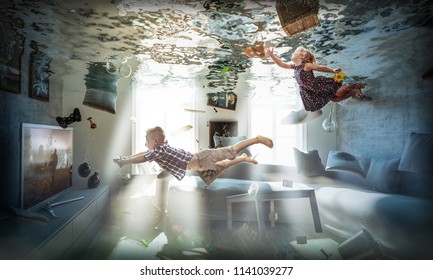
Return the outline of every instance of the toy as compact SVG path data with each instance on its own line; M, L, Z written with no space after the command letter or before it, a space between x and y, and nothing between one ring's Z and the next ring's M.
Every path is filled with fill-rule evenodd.
M256 41L252 47L247 47L244 51L247 56L251 58L255 56L253 55L256 55L261 58L264 58L265 56L264 43L263 41Z
M73 112L67 117L57 117L56 120L58 122L59 126L65 129L66 128L71 124L75 122L80 122L81 120L81 116L80 112L78 108L75 108Z
M230 67L226 66L218 73L221 75L225 74L226 73L230 70Z

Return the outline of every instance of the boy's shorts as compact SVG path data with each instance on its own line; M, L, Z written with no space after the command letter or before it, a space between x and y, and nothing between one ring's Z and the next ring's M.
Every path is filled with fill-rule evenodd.
M215 163L219 161L225 160L227 159L232 160L236 158L236 153L233 147L224 147L213 149L205 149L200 151L195 154L197 158L198 162L198 171L211 170L220 170L225 168L216 165Z

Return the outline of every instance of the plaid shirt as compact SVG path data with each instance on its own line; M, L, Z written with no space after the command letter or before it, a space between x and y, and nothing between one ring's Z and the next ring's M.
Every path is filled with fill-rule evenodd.
M187 165L193 157L193 154L189 152L182 149L172 147L167 144L164 144L154 149L147 151L144 156L149 161L154 161L162 168L169 172L175 177L179 180L183 179L186 173Z

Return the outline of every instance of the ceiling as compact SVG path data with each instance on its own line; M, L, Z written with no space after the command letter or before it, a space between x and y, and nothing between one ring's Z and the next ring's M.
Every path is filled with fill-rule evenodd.
M208 0L204 1L180 0L44 0L37 1L20 0L2 0L0 16L7 24L1 32L25 37L32 47L42 50L58 62L53 68L53 72L60 74L72 70L65 67L66 62L73 60L84 61L88 63L119 59L123 61L138 57L142 60L152 60L159 63L182 65L207 65L211 75L219 72L223 67L227 66L239 73L251 66L251 59L244 54L244 49L260 39L267 45L277 47L279 54L288 59L292 48L302 44L316 52L318 58L332 58L347 47L348 42L359 36L360 40L365 38L364 34L369 34L369 41L378 40L400 30L415 26L433 26L433 13L431 1L427 0L414 1L396 0L377 1L373 0L358 1L344 0L321 0L319 13L320 25L295 36L289 37L283 32L275 7L275 1L236 1ZM261 63L272 63L265 58ZM8 48L3 44L2 48Z

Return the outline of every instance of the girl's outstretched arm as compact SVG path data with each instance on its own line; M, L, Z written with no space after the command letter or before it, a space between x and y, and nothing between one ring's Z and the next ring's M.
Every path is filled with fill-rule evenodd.
M275 63L276 64L281 67L284 68L288 69L292 69L292 64L283 62L281 59L274 55L273 50L273 48L265 48L265 52Z
M335 74L342 70L340 68L332 69L326 66L319 65L311 63L306 63L304 69L305 71L309 71L311 70L323 72L333 73Z

